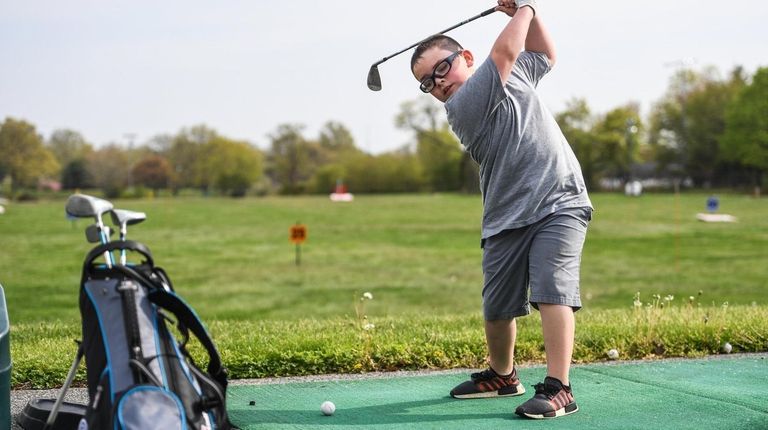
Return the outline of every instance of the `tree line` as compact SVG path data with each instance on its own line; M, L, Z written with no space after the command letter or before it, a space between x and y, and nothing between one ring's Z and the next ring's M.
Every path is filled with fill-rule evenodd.
M0 125L0 183L5 194L17 198L45 186L69 190L98 188L111 198L133 193L139 195L166 190L174 194L186 189L232 196L251 194L306 194L331 192L339 180L355 193L478 191L478 169L449 129L442 106L426 97L403 103L394 125L413 134L412 144L381 154L370 154L358 148L350 131L341 123L328 121L315 137L307 137L301 124L281 124L268 137L268 146L262 150L250 142L231 139L206 126L198 125L180 130L176 134L155 136L137 147L113 144L96 147L77 131L65 129L55 130L47 139L37 133L34 124L7 116ZM671 78L667 90L652 107L646 118L641 117L639 105L631 102L600 114L593 113L585 99L573 99L555 116L581 164L588 189L596 190L609 184L644 178L664 179L676 185L684 183L697 187L754 187L759 191L768 167L768 68L760 68L751 77L739 66L722 78L716 68L682 69Z

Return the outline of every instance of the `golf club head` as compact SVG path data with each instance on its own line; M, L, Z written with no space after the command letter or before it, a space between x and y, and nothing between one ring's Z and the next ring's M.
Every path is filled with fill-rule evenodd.
M104 213L112 209L113 206L111 202L95 197L82 194L74 194L68 198L65 208L67 215L78 218L99 217Z
M146 214L142 212L137 212L128 210L118 209L112 209L110 212L113 223L121 228L125 225L132 225L140 223L146 219Z
M380 75L376 63L370 67L367 79L367 85L370 90L375 91L381 91L382 87Z
M102 241L100 230L97 224L91 224L86 228L85 232L86 238L89 243L101 243ZM105 226L104 229L107 237L111 237L114 232L114 230L107 226Z

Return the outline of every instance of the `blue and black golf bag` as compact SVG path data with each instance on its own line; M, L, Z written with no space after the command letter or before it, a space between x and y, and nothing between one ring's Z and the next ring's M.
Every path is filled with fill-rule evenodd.
M232 429L226 409L227 376L218 352L206 329L192 309L176 294L164 270L155 266L149 249L143 244L132 241L115 241L95 247L86 257L82 272L80 299L82 322L82 336L81 352L86 361L89 403L78 429ZM102 264L96 262L100 255L121 250L139 254L144 260L137 264ZM206 372L196 365L187 349L191 334L208 354Z

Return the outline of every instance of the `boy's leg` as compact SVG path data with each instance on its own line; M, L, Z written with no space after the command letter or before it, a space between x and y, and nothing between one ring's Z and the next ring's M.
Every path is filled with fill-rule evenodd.
M490 365L493 370L502 375L510 374L513 370L514 360L514 349L516 337L516 319L509 320L497 320L485 322L485 331L490 360Z
M563 385L569 385L569 373L574 344L575 321L573 309L569 306L548 304L543 303L538 305L541 316L543 335L547 364L547 375L560 380Z
M582 249L591 212L590 208L575 208L559 212L547 218L537 225L538 230L530 252L530 284L531 292L530 301L541 313L544 341L547 358L547 376L543 382L535 386L537 394L516 409L518 415L533 418L552 418L569 414L579 411L571 389L569 378L570 362L573 350L575 325L574 312L581 307L579 292L579 275Z
M484 277L483 300L486 339L490 358L490 367L484 371L472 374L470 380L455 387L449 394L456 398L482 398L502 396L515 396L523 394L525 390L518 378L514 366L514 347L516 336L516 317L529 314L529 307L527 297L528 265L528 249L533 237L530 227L514 230L509 230L486 239L483 248L483 267Z

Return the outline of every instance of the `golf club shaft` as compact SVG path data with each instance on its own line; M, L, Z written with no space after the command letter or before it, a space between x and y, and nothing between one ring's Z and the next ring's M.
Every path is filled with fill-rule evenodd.
M450 27L441 31L435 34L443 34L477 19L488 15L496 11L496 6L493 7ZM421 43L425 38L408 47L403 49L380 60L374 64L374 66L382 63L393 57L398 55L410 49L415 47Z
M124 223L120 226L120 239L121 241L125 241L127 236L127 223L128 222ZM126 249L121 249L120 260L121 265L126 265L127 259Z
M105 231L106 226L104 225L103 220L101 214L97 214L96 218L100 233L101 237L102 243L103 244L109 243L110 239L108 232ZM108 268L112 268L112 266L115 262L114 257L111 252L105 252L104 256Z

